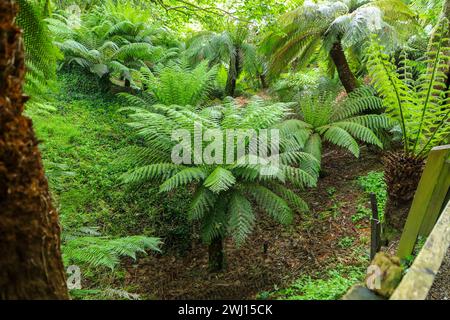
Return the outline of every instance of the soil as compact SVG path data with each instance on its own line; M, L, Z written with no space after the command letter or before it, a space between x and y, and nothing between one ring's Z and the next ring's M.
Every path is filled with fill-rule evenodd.
M428 295L428 300L450 300L450 249L449 249L445 258L438 273L431 289Z
M133 286L142 297L153 299L253 299L261 291L273 290L274 286L288 285L302 275L308 274L312 275L332 267L337 264L352 265L361 264L361 255L368 255L370 234L369 220L361 221L357 229L351 218L356 212L358 204L368 199L357 183L357 178L382 167L380 156L362 148L361 157L357 159L341 150L326 148L324 155L322 168L324 173L315 189L299 192L310 205L311 212L297 216L293 224L287 227L280 226L264 213L260 214L257 225L252 235L241 248L236 248L230 239L226 244L227 271L217 274L210 274L207 269L207 248L199 241L194 241L191 251L183 257L171 255L153 255L140 259L138 263L126 263L127 273L125 279L125 286ZM356 241L348 248L339 247L339 240L344 237L351 237ZM354 248L364 248L364 253L356 252Z

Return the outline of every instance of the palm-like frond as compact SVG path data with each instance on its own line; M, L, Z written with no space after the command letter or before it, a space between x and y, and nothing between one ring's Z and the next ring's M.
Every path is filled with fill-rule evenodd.
M402 60L402 66L399 71L386 54L383 54L383 48L375 39L368 50L368 55L367 65L376 89L382 97L387 114L400 125L402 131L405 153L419 157L425 157L431 148L445 141L449 134L448 118L450 113L450 107L448 98L449 90L447 84L448 64L450 59L447 34L448 22L444 17L437 28L427 55L427 69L415 80L411 78L411 73L406 71L410 63L404 56Z
M45 14L46 10L45 6L38 1L30 0L18 0L20 10L17 16L17 23L24 31L24 42L26 54L27 76L25 86L25 90L28 94L39 97L47 92L49 87L56 76L56 62L60 54L57 49L53 44L53 39L48 27Z
M135 168L123 175L122 181L129 183L138 183L154 180L161 181L160 190L165 192L189 185L196 189L188 214L190 219L202 221L202 237L205 242L230 234L238 245L242 244L252 230L256 219L252 199L256 202L258 206L279 222L285 224L293 220L293 210L300 212L307 211L307 204L297 195L282 185L287 181L302 189L316 184L319 170L319 162L312 155L302 152L303 143L291 144L289 149L281 148L281 153L262 155L251 154L252 148L251 140L258 132L272 128L289 113L291 104L268 104L260 99L252 99L245 108L238 107L233 99L222 105L205 108L195 111L191 108L172 105L168 106L155 104L148 108L129 108L131 121L130 125L135 128L143 140L145 147L134 147L127 162L136 162ZM230 131L234 133L232 149L228 149L222 156L221 163L206 164L194 162L200 159L192 154L188 155L190 162L178 165L173 164L170 159L160 163L154 162L164 157L168 159L176 146L193 149L192 138L201 138L195 128L200 122L207 129L215 129L224 138ZM173 130L183 130L188 136L188 140L176 141L172 140ZM238 140L246 153L244 158L233 158L229 164L228 155L238 156ZM271 166L270 159L277 155L280 161ZM251 134L238 134L237 129L250 130ZM202 151L209 146L209 141L204 141L200 146ZM149 81L156 81L150 74ZM152 150L159 150L158 155Z
M307 95L302 97L297 111L300 120L289 120L281 125L290 132L301 132L306 137L305 142L305 151L313 155L320 161L321 157L322 139L349 150L354 156L359 157L359 148L357 140L367 143L382 147L382 143L375 133L381 129L389 129L393 127L393 123L389 118L384 115L360 115L368 111L375 111L383 108L382 100L374 95L374 91L366 87L361 87L350 94L346 99L339 103L335 102L334 95L327 93L316 96ZM296 126L292 125L294 122Z
M388 40L399 37L397 31L414 25L414 13L400 0L367 0L361 1L345 0L343 1L305 2L302 6L286 14L280 18L281 32L272 32L268 34L262 43L262 51L270 56L270 74L275 75L281 72L295 59L297 64L301 67L306 65L309 61L311 56L321 47L328 53L336 42L340 42L344 48L359 48L369 39L371 34L376 33Z
M147 69L142 69L140 80L147 89L144 95L145 99L151 104L158 103L163 104L168 106L172 105L185 106L196 106L206 98L213 85L217 72L217 67L209 68L207 62L203 62L191 69L183 63L176 63L163 67L157 71L157 76ZM135 99L128 95L131 99Z
M105 237L82 236L69 239L62 245L63 259L65 265L75 264L90 267L107 267L113 270L119 263L121 257L129 257L136 259L137 253L146 253L147 250L160 251L160 247L161 243L160 239L141 236L135 236L113 239Z

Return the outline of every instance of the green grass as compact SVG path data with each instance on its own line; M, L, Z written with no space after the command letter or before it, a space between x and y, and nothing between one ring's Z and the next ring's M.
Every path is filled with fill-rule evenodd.
M75 231L83 227L98 227L101 234L116 237L133 235L160 236L167 246L173 245L183 250L187 247L191 229L185 213L187 209L189 197L188 192L181 192L169 196L160 194L157 185L144 185L138 193L118 184L118 176L128 169L127 164L117 161L119 151L137 139L126 123L126 116L117 111L122 107L112 96L102 97L73 93L69 87L61 89L61 93L55 97L56 110L46 114L32 113L33 122L38 137L51 189L59 210L64 231ZM60 82L73 85L73 79L65 75Z
M365 176L359 177L358 181L363 189L367 194L374 193L376 197L378 206L378 211L380 216L380 220L383 221L384 219L384 213L387 200L387 188L386 184L384 180L384 172L371 171Z
M346 236L346 237L341 238L338 243L338 245L342 248L350 248L354 243L354 239L351 237Z
M278 290L271 292L264 292L259 295L259 298L264 299L300 300L336 300L341 298L348 290L351 286L363 280L365 273L365 268L357 266L339 266L334 269L326 271L321 277L314 278L310 276L304 276L295 281L292 285L287 288Z

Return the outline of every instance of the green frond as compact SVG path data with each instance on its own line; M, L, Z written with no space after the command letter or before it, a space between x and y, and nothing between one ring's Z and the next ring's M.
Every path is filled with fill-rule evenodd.
M429 150L438 143L442 143L447 135L446 125L450 108L447 97L447 79L448 65L450 61L447 32L448 28L448 20L443 18L437 27L431 41L425 62L427 66L416 79L412 78L412 68L411 63L403 54L401 63L398 69L383 52L383 49L375 39L367 51L368 60L367 65L376 90L382 96L387 115L394 121L400 125L403 139L404 149L406 153L416 157L425 157ZM374 121L381 121L379 118Z
M353 122L347 122L344 121L340 122L336 122L332 125L343 129L349 133L354 137L364 142L375 145L381 148L382 148L382 143L374 133L372 130L360 124Z
M309 207L307 203L299 196L294 192L283 185L274 183L270 183L272 184L269 184L269 188L281 197L287 200L291 208L295 208L298 212L307 212L309 211Z
M120 179L123 183L130 184L139 183L149 181L160 178L163 178L168 175L179 169L179 166L171 163L160 163L156 164L153 164L140 167L134 169L122 175Z
M213 239L221 239L225 237L227 230L228 218L226 213L226 209L221 205L219 206L215 207L215 210L210 211L203 217L202 221L201 236L202 240L206 243L210 243ZM222 202L226 204L226 201Z
M255 216L253 212L251 203L241 194L235 191L231 197L228 210L229 220L228 224L229 226L229 232L237 245L239 246L243 244L246 239L253 230L255 222Z
M383 100L380 98L375 96L373 89L365 86L362 86L351 92L345 102L340 105L333 114L332 121L339 121L364 112L380 110L383 108Z
M23 34L25 50L25 58L28 69L27 81L33 81L34 85L25 86L28 94L41 95L47 92L45 88L51 85L52 81L56 79L56 62L60 55L57 49L53 44L53 40L52 35L45 20L45 8L40 3L27 0L18 0L19 10L17 17L17 23L24 30ZM28 67L32 64L32 68ZM37 82L40 85L35 85Z
M276 194L267 188L263 186L257 185L246 185L245 191L249 193L256 202L260 208L267 212L270 216L280 223L283 224L290 224L293 220L293 214L286 201Z
M309 167L305 168L306 169L287 166L282 166L281 168L284 179L292 183L296 186L300 188L315 187L317 183L318 176L313 173Z
M227 190L236 183L236 179L233 174L233 173L226 169L222 167L218 166L206 179L204 183L205 186L215 193L219 193Z
M166 180L163 184L160 185L160 192L167 192L179 187L187 185L193 182L198 182L206 178L207 174L203 168L196 167L189 168L183 169L175 174L175 175Z
M203 218L210 210L212 210L218 196L207 188L200 186L197 190L193 197L188 214L190 220L199 220Z
M81 266L96 267L106 267L113 269L120 263L120 257L127 256L136 259L136 253L146 253L147 249L159 252L161 243L160 239L141 236L132 236L116 239L112 239L105 237L77 237L71 240L66 241L62 247L64 265L76 264Z
M323 135L324 139L336 145L344 148L349 150L355 157L359 157L360 152L358 144L349 132L342 128L337 126L328 126L321 128L319 132Z
M305 145L305 149L304 150L312 155L320 162L321 162L322 154L322 141L320 135L316 133L315 133L311 135L310 136Z

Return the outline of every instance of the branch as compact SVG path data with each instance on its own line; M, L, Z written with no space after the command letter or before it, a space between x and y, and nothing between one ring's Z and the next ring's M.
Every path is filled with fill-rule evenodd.
M157 3L163 7L168 14L171 11L176 11L183 14L188 16L193 13L197 15L196 11L202 11L204 12L222 16L224 14L236 20L247 22L251 22L249 21L238 17L231 12L217 7L204 7L196 5L184 0L175 0L183 5L173 6L169 6L162 0L153 0Z

